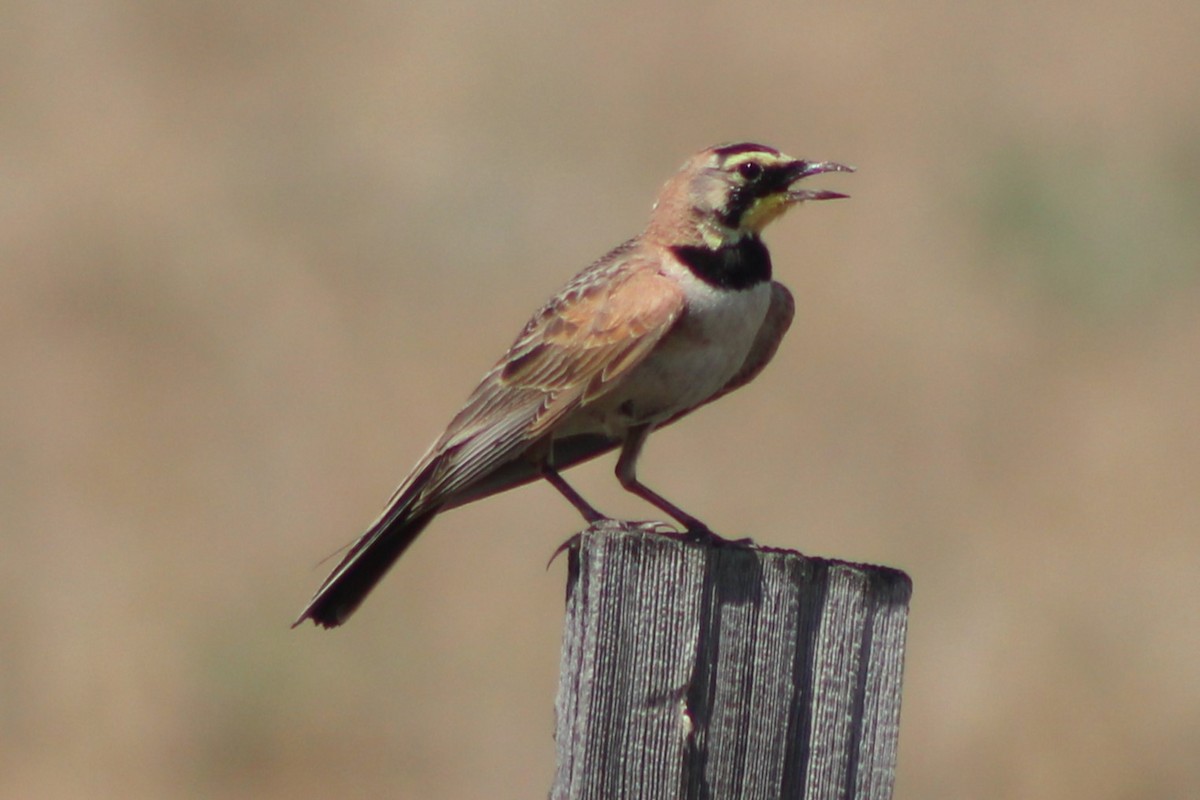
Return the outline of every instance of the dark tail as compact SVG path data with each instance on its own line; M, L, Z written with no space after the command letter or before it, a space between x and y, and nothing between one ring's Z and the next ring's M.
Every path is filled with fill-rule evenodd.
M317 625L327 628L335 627L344 623L396 561L436 515L438 508L410 517L401 513L388 515L381 519L357 541L339 564L326 579L307 607L293 624L293 629L309 618Z

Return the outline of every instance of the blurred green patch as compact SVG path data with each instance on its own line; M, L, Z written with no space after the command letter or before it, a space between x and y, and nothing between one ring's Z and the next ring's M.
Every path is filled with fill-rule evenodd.
M264 645L265 636L256 640L239 628L234 633L218 632L197 639L195 658L195 712L188 723L194 737L194 747L190 757L192 782L209 790L226 790L231 786L250 786L278 760L281 735L285 723L288 696L294 685L290 679L293 674L286 647Z
M1048 301L1065 306L1082 315L1104 319L1144 309L1200 279L1200 135L1172 148L1157 148L1149 153L1112 150L1082 154L1078 148L1039 149L1028 146L1010 146L995 154L983 169L975 204L988 268L1014 271Z

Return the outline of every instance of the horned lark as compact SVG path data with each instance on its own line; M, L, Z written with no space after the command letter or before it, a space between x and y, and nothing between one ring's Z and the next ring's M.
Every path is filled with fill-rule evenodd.
M604 518L565 482L559 471L620 447L615 473L621 485L675 519L693 536L712 536L703 524L642 484L636 476L636 459L650 432L751 381L773 356L792 319L795 305L787 288L772 280L772 262L759 234L789 208L804 201L846 197L838 192L792 188L797 181L820 173L854 171L837 163L799 160L757 143L714 146L691 157L661 190L645 230L583 270L536 313L394 494L379 517L348 551L297 620L332 628L344 622L422 530L441 512L544 477L591 522Z

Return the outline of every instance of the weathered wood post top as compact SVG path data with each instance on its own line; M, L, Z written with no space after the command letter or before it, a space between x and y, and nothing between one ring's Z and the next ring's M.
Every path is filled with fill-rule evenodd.
M803 556L798 553L741 545L691 544L657 534L635 524L606 521L591 526L571 550L556 729L558 764L552 799L755 798L890 798L894 780L904 648L911 580L900 570Z

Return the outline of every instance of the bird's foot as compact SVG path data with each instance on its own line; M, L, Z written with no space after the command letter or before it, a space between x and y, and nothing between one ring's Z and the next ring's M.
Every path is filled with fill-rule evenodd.
M654 524L659 528L669 528L665 530L655 530L663 535L681 542L693 544L699 544L712 547L746 547L753 546L753 540L748 537L737 539L728 539L717 534L706 525L698 520L692 519L685 526L683 531L679 531L660 522Z
M701 523L697 526L687 528L684 535L688 541L712 547L746 547L753 546L754 542L751 538L747 537L736 539L728 539L717 534Z
M660 520L633 521L630 524L644 533L648 533L666 536L671 538L675 538L683 535L673 524Z
M595 521L588 528L604 522L638 528L641 532L653 534L688 544L697 544L713 547L751 547L755 544L751 538L728 539L715 533L706 525L697 520L692 520L682 531L670 523L660 520L652 520L624 522L605 517ZM579 547L584 531L570 537L556 548L546 565L548 569L562 553Z

